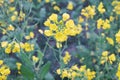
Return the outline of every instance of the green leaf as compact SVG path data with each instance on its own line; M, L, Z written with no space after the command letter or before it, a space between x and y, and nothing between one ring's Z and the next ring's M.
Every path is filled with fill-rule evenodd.
M16 67L15 63L16 65L16 60L13 58L8 58L8 57L4 59L5 64L11 68L9 69L15 69Z
M39 59L42 59L43 55L44 54L40 51L38 51L38 55Z
M43 80L48 72L50 68L51 63L49 62L48 62L43 66L41 67L39 77L40 75L40 80Z
M33 70L29 67L22 65L21 68L21 73L25 79L26 80L34 80L34 74Z
M25 53L20 53L19 55L18 53L20 60L21 58L22 63L23 63L27 66L32 68L32 62L29 58Z
M40 12L39 10L39 15L42 21L46 16L46 9L45 8L41 8Z
M45 80L55 80L52 74L48 72L45 77Z

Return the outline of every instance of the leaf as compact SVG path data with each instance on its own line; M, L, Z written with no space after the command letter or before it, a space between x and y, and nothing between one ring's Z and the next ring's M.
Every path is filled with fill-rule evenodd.
M20 60L21 58L22 63L23 63L27 66L32 68L32 63L28 56L24 53L20 53L19 56Z
M52 74L48 72L45 77L45 80L55 80Z
M26 80L34 80L34 74L33 70L29 67L22 65L21 68L21 73Z
M8 57L4 59L5 64L11 68L11 69L15 69L16 67L15 62L16 64L16 60L13 58L8 58Z
M41 68L40 72L39 77L40 75L40 80L44 80L42 79L45 78L45 77L48 72L50 68L51 63L49 62L48 62Z
M42 59L43 55L44 54L40 51L38 51L38 55L39 59Z
M39 11L40 18L45 18L46 16L46 9L45 8L41 8L40 13Z

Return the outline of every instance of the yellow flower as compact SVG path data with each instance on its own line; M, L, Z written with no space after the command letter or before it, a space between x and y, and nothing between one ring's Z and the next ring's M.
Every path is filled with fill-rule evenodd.
M7 29L8 30L14 31L14 27L10 24Z
M10 67L8 67L5 65L1 65L0 68L0 72L1 76L0 74L0 80L7 80L7 77L11 72L9 68Z
M75 30L76 32L76 34L80 34L82 32L82 28L80 24L78 24Z
M104 22L101 18L97 20L97 28L100 29L103 24L103 23Z
M24 45L24 48L26 52L29 52L34 50L34 44L31 44L26 42Z
M63 57L63 61L65 64L69 64L67 63L71 60L71 56L67 50L65 53L65 56Z
M111 54L109 57L109 61L111 65L115 60L116 62L116 58L115 54Z
M30 39L30 36L25 36L25 39L28 40Z
M12 15L14 16L11 16L11 21L15 21L16 19L16 15Z
M53 12L49 18L51 21L56 22L57 22L58 19L58 15L54 13Z
M44 23L45 26L49 26L51 24L49 19L47 19Z
M57 48L61 48L62 46L63 45L59 42L57 42L56 45Z
M9 0L10 3L13 3L15 1L13 0Z
M106 57L106 55L107 57L109 52L108 51L103 51L102 54L102 56Z
M114 46L114 42L112 38L106 37L107 42L111 45Z
M88 19L89 18L93 18L96 13L95 12L95 6L87 6L89 7L84 7L86 8L82 9L81 14L87 18Z
M56 70L56 71L59 76L61 74L61 70L59 69Z
M51 1L49 0L45 0L46 3L49 3Z
M82 65L84 66L81 66L79 70L81 71L79 72L84 72L86 69L86 65Z
M75 25L74 21L71 19L67 21L66 21L65 25L67 28L72 27L76 26Z
M20 46L23 50L25 47L24 43L20 42Z
M73 71L72 71L71 75L73 79L74 78L77 76L77 72Z
M14 46L12 50L13 54L14 53L18 52L19 54L20 50L20 45L19 44L15 42Z
M6 34L7 32L7 30L3 29L2 32L2 34Z
M102 15L106 10L104 8L102 1L101 3L100 1L100 4L98 6L98 10Z
M16 16L18 15L18 12L16 11L15 10L13 14Z
M62 73L61 77L64 78L68 76L68 72L65 68L62 72Z
M115 1L112 2L113 7L114 5L114 10L112 11L117 12L115 13L119 15L120 13L120 7L119 9L120 5L120 1L115 0Z
M113 16L110 16L109 19L111 22L115 19L114 18Z
M20 13L18 19L20 21L22 21L25 17L25 13L22 12L24 11L20 11Z
M76 66L78 65L75 65L70 68L73 70L77 70L78 72L79 68Z
M120 43L120 29L117 34L116 32L115 38L116 36L116 42L119 43Z
M46 36L52 36L53 34L54 33L50 30L45 30L44 33Z
M105 29L109 29L111 25L110 26L110 21L107 19L106 19L103 24L102 28Z
M34 33L32 32L30 32L29 36L30 34L30 38L34 38Z
M96 72L94 71L90 71L90 69L87 69L86 74L85 72L85 76L86 76L88 80L93 80L91 79L95 78L95 76Z
M10 52L11 54L11 47L7 47L5 50L5 53L9 54Z
M11 12L15 11L16 8L14 7L9 7L9 11Z
M54 6L53 9L57 11L60 11L60 8L58 6Z
M81 16L80 15L78 20L80 24L81 23L84 22L84 18Z
M51 29L49 30L56 31L58 27L57 26L56 24L50 24L49 28Z
M38 62L39 58L35 56L32 56L33 63L34 62Z
M3 60L0 60L0 67L3 63Z
M120 80L120 71L117 71L116 75L118 78L118 80Z
M57 32L55 35L55 37L56 41L61 42L62 42L66 41L68 37L64 34L61 32Z
M2 43L1 41L1 47L5 48L8 44L8 42L7 41L3 41Z
M63 21L65 21L69 19L70 17L71 16L67 13L64 13L62 16Z
M69 1L67 7L68 10L73 10L74 6L73 7L73 2Z
M118 64L118 68L116 74L116 75L118 78L119 80L120 78L120 63Z

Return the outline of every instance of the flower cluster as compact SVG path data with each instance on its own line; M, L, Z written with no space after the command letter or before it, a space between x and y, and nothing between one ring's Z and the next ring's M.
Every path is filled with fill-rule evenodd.
M97 20L97 28L99 29L103 28L101 29L107 30L105 29L110 29L111 25L110 26L110 21L107 19L104 20L100 18L100 19Z
M108 56L109 52L107 51L103 51L102 53L101 62L99 63L104 64L106 62L110 62L108 63L112 64L114 64L112 63L116 61L116 57L114 53L112 53L112 54Z
M112 3L113 7L114 5L114 10L113 10L116 14L120 15L120 7L119 9L120 5L120 1L116 0L114 0Z
M116 75L118 78L119 80L120 78L120 64L119 62L117 70Z
M4 48L5 48L5 53L9 54L12 53L20 53L21 48L22 49L26 51L27 52L33 51L34 49L34 44L31 44L27 42L23 43L22 42L20 43L16 43L18 42L14 41L10 43L8 41L5 41L1 42L1 47Z
M92 71L88 68L87 70L86 65L81 66L80 69L77 65L73 65L73 66L68 69L68 68L61 69L57 69L57 71L56 71L58 75L59 75L63 78L74 79L78 77L82 79L91 80L94 78L95 78L95 76L96 72L94 71Z
M44 22L44 25L48 27L48 30L45 30L44 33L46 36L53 36L55 38L56 42L61 42L59 43L64 42L68 39L69 36L76 36L76 35L81 33L82 29L80 24L76 25L75 24L73 20L71 18L70 20L70 15L66 13L65 12L62 16L62 19L60 20L58 20L58 15L54 13Z
M71 57L70 53L67 51L66 50L65 55L63 58L63 62L66 64L68 64L69 60L70 62Z
M120 29L117 34L116 32L115 38L116 36L116 42L119 43L120 43Z
M104 8L103 3L101 1L98 7L98 11L102 14L106 11Z
M11 72L8 66L5 65L3 60L0 60L0 80L7 80L7 77Z
M93 18L96 13L95 12L95 6L87 6L89 7L85 7L85 8L81 10L81 15L85 16L88 20L88 18Z

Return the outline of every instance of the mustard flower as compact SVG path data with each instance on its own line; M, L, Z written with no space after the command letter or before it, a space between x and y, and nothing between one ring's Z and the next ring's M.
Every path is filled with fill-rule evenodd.
M73 2L69 1L67 7L68 10L73 10L74 7Z
M98 6L98 10L102 15L106 10L104 8L102 1L101 3L100 1L100 4Z

